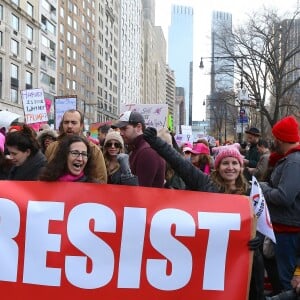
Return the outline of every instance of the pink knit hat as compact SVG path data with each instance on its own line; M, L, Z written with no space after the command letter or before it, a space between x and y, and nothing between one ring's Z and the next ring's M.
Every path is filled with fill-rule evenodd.
M0 151L4 152L5 138L5 137L0 131Z
M243 165L243 157L240 152L239 150L240 146L238 143L235 143L235 144L223 146L216 147L212 148L212 152L217 154L215 158L215 168L216 170L219 166L222 159L228 157L232 157L236 158L239 162L242 167Z

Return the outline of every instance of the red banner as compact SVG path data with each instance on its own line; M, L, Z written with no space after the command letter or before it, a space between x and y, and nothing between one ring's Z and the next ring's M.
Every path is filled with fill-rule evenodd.
M0 181L0 290L12 299L63 299L148 300L152 299L169 300L229 299L236 300L247 299L251 264L251 253L248 248L247 243L251 236L253 225L253 212L248 198L243 196L114 185L101 185L89 183L60 183Z

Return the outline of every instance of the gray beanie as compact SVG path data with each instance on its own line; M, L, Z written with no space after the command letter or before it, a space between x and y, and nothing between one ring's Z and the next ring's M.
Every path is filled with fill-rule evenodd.
M111 131L107 133L104 143L104 147L105 146L107 142L111 140L115 140L119 142L122 146L123 149L124 147L124 142L122 137L118 131Z

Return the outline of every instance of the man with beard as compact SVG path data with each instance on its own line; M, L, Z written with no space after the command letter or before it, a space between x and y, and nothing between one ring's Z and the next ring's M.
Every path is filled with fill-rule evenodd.
M46 150L45 155L48 161L51 161L56 154L57 149L60 142L65 136L74 135L78 135L83 136L84 116L79 110L71 109L65 112L59 126L59 135L56 141L52 143L48 146ZM106 168L102 152L99 147L90 141L89 142L91 149L91 155L90 159L92 160L94 168L93 169L93 178L96 182L103 183L107 183L107 175Z
M261 183L262 190L268 206L272 222L276 240L275 249L275 255L277 263L279 278L284 290L288 290L292 289L291 282L297 261L297 253L300 242L300 186L299 182L300 168L299 124L293 116L289 116L282 119L275 124L272 129L272 133L274 138L274 150L279 154L278 159L271 174L269 183Z

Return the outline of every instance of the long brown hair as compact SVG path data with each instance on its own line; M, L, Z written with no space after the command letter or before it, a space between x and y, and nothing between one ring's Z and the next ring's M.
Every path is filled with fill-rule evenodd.
M211 178L218 187L220 191L225 193L232 194L239 194L243 195L246 194L249 188L249 186L248 182L244 176L242 170L241 171L235 183L236 189L234 190L230 189L224 180L221 176L218 170L213 170L210 175Z

